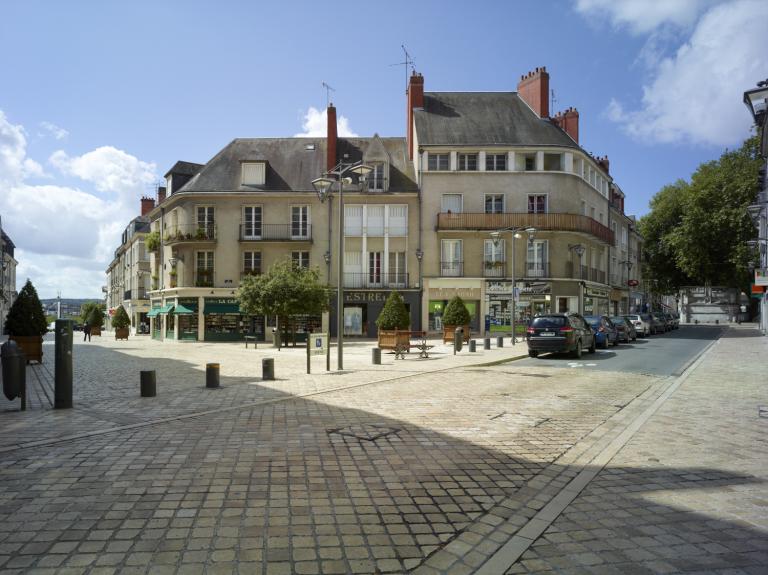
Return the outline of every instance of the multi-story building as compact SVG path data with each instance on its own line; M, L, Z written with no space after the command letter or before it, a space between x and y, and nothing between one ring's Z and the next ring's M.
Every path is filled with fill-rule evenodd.
M473 330L510 330L513 310L513 281L517 283L515 319L520 322L539 312L581 311L586 314L608 313L610 308L609 260L617 238L609 225L612 182L606 158L595 158L579 146L579 113L573 108L549 117L549 75L543 67L521 78L517 92L424 92L424 78L416 73L410 78L408 96L408 143L421 186L424 266L423 322L432 330L440 330L442 310L450 298L460 294L473 314ZM490 233L507 229L497 237ZM520 228L518 235L511 228Z
M14 257L15 245L8 235L0 228L0 334L5 334L5 323L7 315L17 295L16 286L16 270L17 262Z
M611 286L609 312L613 315L642 312L648 300L640 281L642 242L642 238L638 232L636 218L625 214L624 209L625 193L614 183L611 187L611 197L609 214L610 220L610 226L615 238L615 244L610 249L610 259L608 263L609 275L609 282Z
M375 320L389 293L397 288L411 310L413 329L420 327L420 291L417 253L413 238L418 237L418 188L404 138L337 138L335 107L328 107L328 138L286 138L236 139L204 165L179 162L166 174L168 194L151 213L152 229L163 241L152 257L152 275L158 279L151 292L152 308L149 314L154 338L177 340L237 340L249 332L263 339L275 322L275 318L243 316L234 295L242 277L266 271L277 260L290 258L296 265L318 267L322 279L334 287L339 263L344 265L344 333L350 336L376 336ZM339 202L335 193L329 202L321 203L311 182L341 162L350 163L362 160L374 169L363 181L356 178L344 185L345 253L338 258L337 222ZM298 332L329 327L332 334L336 333L334 309L323 317L301 318L296 327Z
M149 230L149 220L147 214L154 208L155 200L151 198L141 198L141 215L133 219L122 233L120 246L115 250L114 258L107 269L106 301L107 319L105 323L108 330L112 330L110 318L121 304L131 320L131 334L148 332L149 326L147 315L150 310L148 294L150 286L150 259L145 244L145 238Z

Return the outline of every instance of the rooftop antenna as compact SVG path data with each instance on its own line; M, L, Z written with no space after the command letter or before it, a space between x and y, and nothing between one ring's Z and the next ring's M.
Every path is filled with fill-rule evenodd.
M550 113L554 112L555 108L555 103L556 105L557 100L555 96L555 92L554 89L551 89L551 98Z
M331 103L330 96L330 92L335 92L335 89L330 86L330 85L323 81L322 85L326 90L327 102L327 106L325 107L329 107Z
M408 82L408 70L409 66L414 73L415 71L415 61L411 57L406 48L402 43L401 46L405 56L405 61L403 62L392 64L389 66L404 66L405 76L405 80L406 92L407 94Z

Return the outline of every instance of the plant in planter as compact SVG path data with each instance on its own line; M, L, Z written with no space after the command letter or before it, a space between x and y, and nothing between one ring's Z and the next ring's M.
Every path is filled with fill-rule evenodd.
M471 316L462 299L458 296L454 296L447 305L442 317L443 326L443 339L444 343L449 343L453 342L455 329L458 327L463 327L463 336L465 341L469 341L470 335L470 329L469 324L471 320Z
M101 336L101 329L104 322L104 310L102 309L102 305L94 302L87 315L84 319L89 325L91 329L91 336Z
M196 232L196 236L198 240L202 240L207 239L207 235L206 228L202 227L199 227Z
M151 252L158 252L160 245L160 235L159 231L153 231L146 235L144 242L146 249Z
M115 328L115 339L123 339L127 340L129 335L129 327L131 323L130 319L126 311L121 304L117 309L111 321L112 328Z
M381 312L376 320L376 324L378 328L378 347L381 349L394 349L397 344L404 346L409 347L410 337L408 330L410 323L410 316L401 295L396 291L392 291L387 299ZM404 330L401 334L398 330Z
M169 273L170 287L173 288L177 287L177 277L178 273L175 267L169 271Z
M48 330L43 308L36 291L30 280L27 281L7 314L6 326L9 334L9 339L15 341L25 354L28 362L33 361L42 362L42 337Z

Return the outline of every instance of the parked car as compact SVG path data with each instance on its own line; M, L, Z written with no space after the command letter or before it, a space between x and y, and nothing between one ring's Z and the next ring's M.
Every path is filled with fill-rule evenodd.
M629 343L632 341L636 341L637 337L636 331L632 323L623 316L613 316L609 318L613 322L617 329L619 341Z
M587 316L584 318L590 325L595 335L596 345L602 348L607 348L609 344L618 345L618 332L608 316Z
M669 312L665 312L665 316L667 319L671 327L671 329L678 329L679 327L679 316L676 314Z
M581 358L583 348L587 349L590 353L594 353L596 348L595 338L592 330L583 317L576 313L541 314L533 318L526 332L527 345L530 357L537 357L540 352L570 352L574 358Z
M670 323L666 317L662 312L653 312L653 317L658 321L661 333L666 333L672 329Z
M649 315L645 314L631 314L623 316L635 327L636 336L645 337L651 334L651 319Z

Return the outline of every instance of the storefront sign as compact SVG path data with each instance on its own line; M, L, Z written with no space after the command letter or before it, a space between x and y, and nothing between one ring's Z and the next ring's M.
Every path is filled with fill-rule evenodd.
M429 298L437 300L450 300L456 295L466 300L478 300L481 296L481 292L480 288L430 288L429 293Z
M512 289L512 281L486 281L486 293L511 293Z
M552 289L550 283L542 282L526 282L520 291L520 295L524 296L529 295L547 295L551 294Z
M205 298L205 302L208 304L239 304L238 298ZM197 298L194 298L189 301L196 304ZM181 300L182 304L185 300Z
M358 302L362 303L367 302L385 302L390 293L387 291L344 291L344 302Z
M593 288L589 287L584 289L584 297L609 298L609 293L607 289Z

